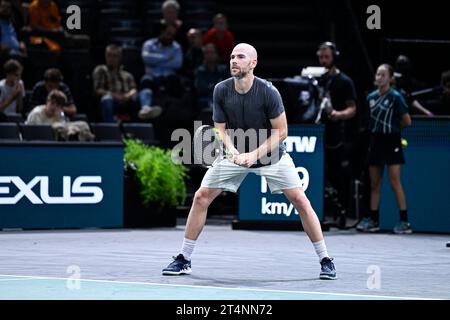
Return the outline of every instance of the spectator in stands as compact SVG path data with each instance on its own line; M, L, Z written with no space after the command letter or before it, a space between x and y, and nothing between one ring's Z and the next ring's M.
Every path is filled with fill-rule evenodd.
M441 83L443 91L442 90L441 100L443 109L443 114L448 115L450 115L450 70L446 70L448 71L442 73L441 78Z
M0 63L2 66L4 62L11 58L19 61L23 61L26 56L26 47L24 42L19 41L12 19L11 6L10 2L4 0L0 0Z
M437 97L426 100L424 103L432 111L434 115L450 115L450 69L441 74L441 88L437 89L441 92Z
M204 35L203 40L203 45L211 42L215 45L217 49L222 63L229 63L230 55L235 45L234 37L232 33L229 31L226 16L220 13L219 13L214 16L213 20L214 26Z
M395 81L394 84L396 89L402 94L410 108L411 111L414 110L418 111L420 114L424 114L429 116L433 116L433 113L427 109L415 98L411 96L411 93L425 88L426 84L416 79L413 75L413 69L411 61L407 56L403 55L399 55L396 60L395 67L394 77Z
M161 24L174 24L177 29L181 27L183 25L183 21L179 19L179 15L180 7L179 3L175 0L167 0L162 3L162 8L161 6L163 17L161 21Z
M320 65L326 68L327 72L320 78L321 85L324 89L324 95L330 99L331 103L330 108L322 113L322 121L325 125L324 144L325 142L325 178L327 185L336 191L338 200L334 205L338 215L338 227L345 227L347 210L349 206L351 179L352 172L351 157L354 140L356 125L355 116L357 111L356 104L356 91L352 79L338 69L336 65L336 60L339 54L339 52L333 42L325 42L320 44L317 51L317 55Z
M163 26L169 24L175 26L176 30L175 40L180 44L183 49L186 49L188 45L187 40L185 36L188 30L186 26L183 22L179 17L179 13L181 8L179 3L175 0L167 0L163 2L161 7L162 17L157 23L154 27L154 33L153 31L154 36L159 35Z
M63 112L63 108L67 103L67 97L62 91L55 89L50 92L47 98L45 105L36 106L29 114L25 122L28 125L51 125L55 133L58 141L93 141L95 137L91 132L88 123L84 121L68 121Z
M217 83L230 77L229 69L227 65L223 64L219 64L219 59L216 47L211 43L207 43L203 48L204 63L197 68L195 74L195 87L197 95L197 107L201 110L208 110L212 111L213 92L214 88Z
M48 96L44 105L39 105L34 108L29 114L25 123L26 124L52 124L56 122L65 122L66 120L64 115L63 108L67 103L67 97L62 91L54 89L48 95Z
M138 93L136 88L136 84L132 74L124 70L121 64L122 50L119 46L111 44L107 46L105 50L105 58L106 64L97 66L93 73L93 77L95 94L101 99L100 104L102 114L104 122L114 122L114 114L118 113L128 115L130 119L134 118L134 113L138 111L139 118L144 119L148 119L158 117L161 113L162 109L158 106L152 106L152 93L151 89L145 88ZM137 105L141 106L140 111Z
M4 66L4 71L7 78L0 80L0 117L5 117L1 115L2 114L22 113L23 109L23 101L25 94L24 84L21 78L23 68L21 64L17 61L11 59L6 62Z
M142 57L145 68L145 74L141 80L141 89L148 88L152 90L157 97L170 96L179 97L183 94L183 90L180 79L177 73L181 67L183 62L183 56L180 44L174 40L176 32L176 27L171 24L163 24L160 36L156 38L149 39L143 44L142 51Z
M58 54L61 53L62 47L89 48L90 37L86 35L73 35L66 32L61 23L61 18L58 7L55 1L49 0L33 0L28 9L29 23L29 27L24 30L31 33L30 43L34 45L43 45L51 52Z
M61 23L61 18L57 4L51 0L33 0L28 9L28 20L32 35L29 42L33 45L41 45L46 47L50 51L54 53L59 54L64 41L64 30ZM28 31L28 27L24 30Z
M30 104L32 108L46 103L48 94L53 90L57 89L61 91L65 94L66 98L66 102L63 106L63 110L65 114L69 117L73 116L77 113L77 109L74 102L71 92L68 86L63 81L63 77L59 69L54 68L50 68L45 71L44 75L44 79L36 83L32 90Z
M194 72L203 62L202 37L202 33L200 29L195 28L191 28L186 35L188 42L188 48L184 56L183 71L183 75L194 81Z
M16 30L21 30L25 23L25 5L23 0L10 0L11 8L12 21Z

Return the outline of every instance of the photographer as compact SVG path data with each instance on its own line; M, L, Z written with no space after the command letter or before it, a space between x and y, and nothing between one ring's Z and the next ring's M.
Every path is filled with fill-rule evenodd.
M352 137L352 132L356 124L354 120L356 113L356 93L353 81L336 67L336 60L340 53L333 42L324 42L318 46L317 55L321 66L326 68L327 72L320 78L320 84L323 89L323 98L329 100L321 114L321 121L325 126L325 175L328 192L337 195L337 201L335 201L336 210L339 216L338 226L344 228L346 221L346 211L349 205L351 178L351 153L353 140Z

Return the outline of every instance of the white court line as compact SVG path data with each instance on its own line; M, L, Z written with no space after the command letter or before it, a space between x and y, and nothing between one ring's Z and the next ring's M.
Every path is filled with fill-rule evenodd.
M302 291L295 291L271 289L245 288L222 287L189 285L177 284L167 284L143 282L123 281L107 280L85 279L78 279L80 281L93 282L126 284L147 285L156 286L179 287L202 289L209 289L232 290L242 291L261 292L278 293L301 294L334 295L336 296L351 297L378 298L389 299L423 300L446 300L443 298L434 298L412 297L387 296L377 295L350 294L344 293L334 293ZM54 277L32 276L8 275L0 274L0 277L9 277L26 278L22 280L70 280L70 278Z
M17 279L0 279L0 282L15 281L26 281L34 278L19 278Z

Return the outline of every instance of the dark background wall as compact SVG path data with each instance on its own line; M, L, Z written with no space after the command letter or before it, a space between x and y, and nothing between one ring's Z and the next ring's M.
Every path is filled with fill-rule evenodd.
M338 0L300 1L263 1L216 1L216 12L222 12L228 16L230 28L238 41L253 43L259 52L259 65L256 71L259 76L274 77L282 77L300 74L302 68L309 65L318 65L315 53L318 43L327 40L335 41L341 53L339 64L342 70L351 76L355 82L360 97L364 96L366 92L372 89L373 74L380 63L394 63L396 57L400 54L408 55L412 60L415 76L424 81L430 86L438 85L442 71L450 69L450 43L436 43L432 40L450 41L450 30L447 26L449 15L444 2L434 0L423 2L400 1ZM378 5L381 10L381 30L369 30L366 26L368 5ZM409 42L394 42L386 39L407 39Z

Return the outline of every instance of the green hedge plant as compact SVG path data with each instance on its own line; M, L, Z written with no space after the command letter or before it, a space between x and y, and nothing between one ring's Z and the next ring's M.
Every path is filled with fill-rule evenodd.
M141 197L145 205L152 203L159 203L163 206L174 207L184 203L186 196L186 187L184 179L187 177L186 172L186 168L181 164L172 162L171 151L157 147L145 145L142 141L135 139L124 139L125 147L125 153L124 158L126 168L134 170L141 186Z

